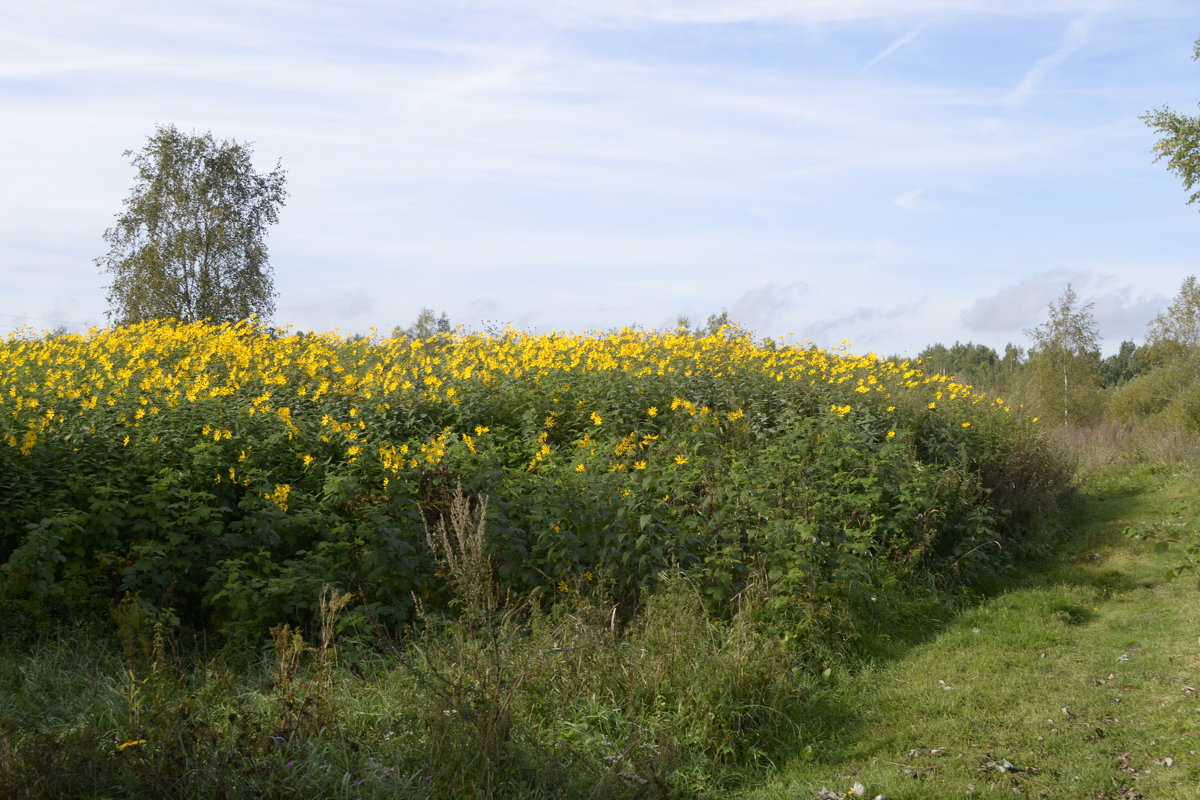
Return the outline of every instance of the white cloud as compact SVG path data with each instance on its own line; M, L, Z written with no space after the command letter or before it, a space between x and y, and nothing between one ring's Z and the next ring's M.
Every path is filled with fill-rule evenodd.
M987 332L1010 332L1033 327L1044 317L1048 304L1061 294L1067 283L1074 283L1077 287L1088 279L1088 274L1081 272L1069 272L1065 270L1052 270L1028 276L1003 288L989 296L975 300L962 315L963 322L972 329Z
M1122 340L1142 341L1149 321L1169 303L1169 298L1152 288L1130 285L1129 281L1138 277L1127 272L1119 276L1105 270L1068 270L1063 269L1036 273L1004 287L990 296L975 300L961 316L970 329L986 333L997 333L1019 341L1025 338L1024 332L1045 321L1049 312L1049 306L1061 296L1067 284L1071 283L1078 295L1078 308L1090 307L1105 352L1114 352Z
M1126 285L1103 293L1089 296L1085 301L1093 304L1093 317L1109 351L1115 351L1122 340L1141 342L1144 338L1149 322L1171 301L1164 296L1142 291Z

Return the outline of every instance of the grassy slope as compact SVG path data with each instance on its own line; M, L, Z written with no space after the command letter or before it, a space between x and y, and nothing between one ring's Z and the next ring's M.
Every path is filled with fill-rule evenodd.
M846 706L860 711L841 748L789 764L775 780L752 796L760 800L813 798L822 786L844 793L861 781L869 798L881 793L890 798L1014 797L1083 798L1192 798L1200 796L1200 598L1194 576L1168 581L1163 574L1181 558L1122 534L1127 527L1154 523L1195 527L1200 521L1200 492L1195 471L1156 467L1112 472L1090 480L1059 558L1015 587L964 613L930 639L901 657L850 676L835 677ZM1003 772L995 766L1007 760L1015 769Z

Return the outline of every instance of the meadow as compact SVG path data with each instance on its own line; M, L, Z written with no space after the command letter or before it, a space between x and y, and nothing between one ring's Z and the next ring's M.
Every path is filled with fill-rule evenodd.
M148 323L75 335L13 334L0 345L0 599L7 612L0 677L9 698L0 710L0 791L15 797L162 795L288 797L615 797L726 796L794 758L817 758L839 730L847 710L830 703L829 682L847 662L994 583L1052 545L1071 470L1026 409L907 362L752 337L734 328L707 335L636 330L537 335L507 329L416 338L300 333L254 325Z

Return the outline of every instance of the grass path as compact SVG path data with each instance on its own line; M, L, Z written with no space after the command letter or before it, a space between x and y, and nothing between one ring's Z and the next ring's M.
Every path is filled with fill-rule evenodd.
M1200 483L1195 472L1159 467L1111 473L1090 480L1072 522L1072 533L1059 558L1017 586L961 614L930 639L896 659L848 676L833 676L841 703L856 710L846 740L832 752L795 760L768 785L750 795L758 800L810 800L824 787L844 795L859 781L867 799L883 793L889 800L940 798L1095 798L1163 800L1200 797L1200 589L1194 576L1167 581L1164 572L1181 560L1178 554L1158 552L1151 543L1126 537L1125 529L1183 525L1195 532L1200 522Z

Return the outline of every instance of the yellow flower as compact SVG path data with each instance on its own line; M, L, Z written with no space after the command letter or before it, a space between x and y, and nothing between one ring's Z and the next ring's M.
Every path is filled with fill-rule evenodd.
M264 499L268 500L275 504L282 511L288 511L288 506L287 501L291 488L290 484L277 484L274 491L275 492L263 494Z
M576 466L574 471L577 473L581 473L585 472L586 468L585 464L581 463Z
M602 424L602 419L596 412L591 412L590 418L594 425L598 426Z
M657 407L652 406L647 409L647 414L652 417L657 415L658 411Z
M936 402L930 402L927 407L930 409L935 409L936 407Z
M968 428L970 427L972 423L970 422L966 422L962 423L962 428Z
M681 465L688 463L688 459L681 455L676 455L673 460L676 464Z
M896 434L894 430L889 430L886 435L886 438L891 438L895 437Z
M634 470L646 470L647 462L643 460L639 461L635 461L633 464Z

